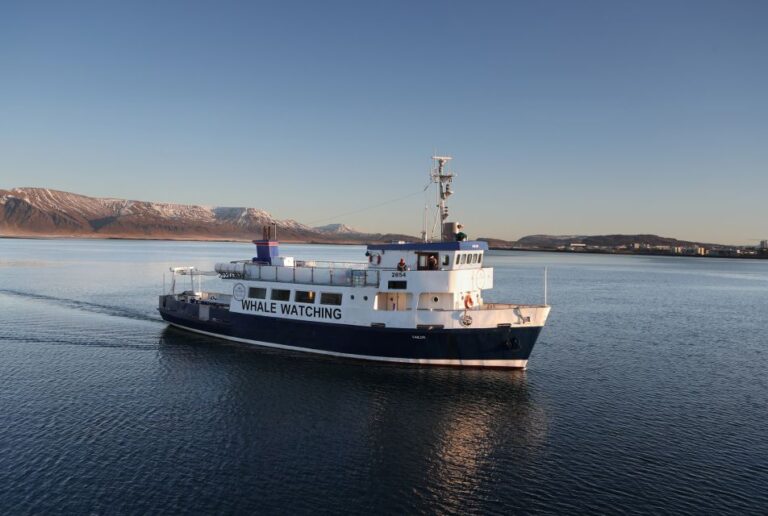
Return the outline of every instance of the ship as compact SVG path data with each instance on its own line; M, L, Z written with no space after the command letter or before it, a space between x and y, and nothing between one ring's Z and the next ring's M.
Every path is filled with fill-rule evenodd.
M434 229L428 237L426 218L420 241L369 244L360 263L301 260L281 254L275 227L265 226L260 239L254 240L256 257L215 264L213 272L190 267L171 267L171 287L160 296L158 309L162 318L172 326L212 337L261 346L358 360L425 365L526 369L533 349L551 311L545 297L543 304L485 303L483 292L493 288L493 268L484 265L487 242L467 240L460 224L449 221L447 198L453 194L452 185L455 174L447 170L448 156L434 156L435 166L429 174L436 191ZM214 275L221 288L204 292L200 277ZM177 293L180 276L189 276L189 288Z

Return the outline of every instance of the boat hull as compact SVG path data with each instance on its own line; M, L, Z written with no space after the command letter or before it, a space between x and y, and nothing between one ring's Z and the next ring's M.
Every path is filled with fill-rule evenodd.
M292 320L274 317L235 313L223 308L210 307L207 321L196 317L197 305L191 305L189 310L159 308L160 313L164 320L177 327L220 338L263 346L356 359L404 363L476 367L499 367L525 369L531 352L542 327L504 327L469 329L414 329L374 327Z

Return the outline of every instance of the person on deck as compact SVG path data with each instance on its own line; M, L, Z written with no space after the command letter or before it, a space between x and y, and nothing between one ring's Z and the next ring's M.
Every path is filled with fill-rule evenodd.
M462 231L463 229L463 225L459 224L457 226L458 231L456 234L456 241L466 241L467 239L467 235Z
M403 258L402 257L397 265L397 270L400 271L406 271L407 269L406 263L405 262Z
M430 255L427 260L427 266L428 270L437 270L438 268L438 263L437 259L434 255Z

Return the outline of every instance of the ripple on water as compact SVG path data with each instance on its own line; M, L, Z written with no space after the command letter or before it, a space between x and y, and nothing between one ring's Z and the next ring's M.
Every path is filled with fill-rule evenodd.
M6 249L0 277L0 510L4 513L433 513L507 514L511 512L577 513L762 513L768 505L768 432L764 420L768 407L764 329L768 326L768 264L698 260L680 261L545 255L496 255L487 259L496 269L498 299L540 300L542 262L549 264L552 317L525 372L431 369L360 363L257 348L185 333L158 323L154 309L168 255L195 266L229 259L247 247L225 244L135 243L136 247L104 242L69 243L58 265L39 267L29 263L44 247L19 241ZM322 248L329 259L352 260L360 249ZM297 257L313 248L293 248Z

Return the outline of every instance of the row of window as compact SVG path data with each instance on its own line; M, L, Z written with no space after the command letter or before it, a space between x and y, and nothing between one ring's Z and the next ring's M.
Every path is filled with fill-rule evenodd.
M456 265L467 264L473 264L482 263L482 253L458 253L456 261Z
M316 291L307 291L295 290L293 302L309 304L314 304L316 299ZM320 292L320 304L327 305L342 305L342 293L330 293ZM275 301L282 301L286 302L291 300L291 290L271 288L269 299ZM267 288L261 287L250 287L248 297L254 299L267 299Z
M438 270L438 253L417 253L418 257L418 270ZM482 253L472 253L460 252L456 254L455 261L455 265L472 264L477 264L482 263ZM450 265L450 255L445 253L442 257L442 265L446 267Z

